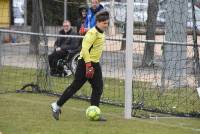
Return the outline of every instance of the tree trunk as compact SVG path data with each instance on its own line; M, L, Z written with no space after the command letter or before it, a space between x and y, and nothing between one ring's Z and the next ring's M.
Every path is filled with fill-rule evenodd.
M147 25L146 40L155 40L155 36L156 26L157 16L159 8L158 9L159 0L149 0L148 3L148 10L147 12L148 16L147 21ZM143 56L142 66L152 66L154 62L153 63L154 59L154 43L145 43L144 55Z
M125 23L122 25L124 26L123 29L124 31L122 37L123 38L125 39L126 37L126 17L125 19ZM120 50L125 50L126 48L126 41L124 39L121 43L121 47ZM121 0L122 4L123 3L127 2L127 0Z
M39 4L39 0L32 0L32 12L33 10L32 15L31 30L31 32L38 33L39 33L40 29L40 15ZM39 46L38 48L39 42L39 36L32 35L31 37L29 51L30 54L39 54Z
M197 82L198 87L200 87L200 70L199 55L198 43L197 36L197 32L196 21L195 10L195 6L198 6L200 9L200 4L199 0L197 3L197 0L192 0L192 12L193 28L193 39L194 47L193 45L194 57L193 55L194 61L193 66L194 70L195 78Z
M2 46L3 42L2 33L0 31L0 69L2 66L2 60L1 62L2 54Z
M120 50L125 50L126 48L126 40L124 40L121 42L121 46ZM124 30L122 38L125 39L126 37L126 23L124 25ZM125 21L126 22L126 18Z
M167 4L166 21L166 29L165 40L168 42L178 42L177 44L164 44L163 47L163 64L161 82L162 90L163 90L167 87L178 87L187 86L186 75L186 70L187 52L187 48L186 44L178 44L179 42L183 43L187 42L187 22L188 0L168 0L166 6Z

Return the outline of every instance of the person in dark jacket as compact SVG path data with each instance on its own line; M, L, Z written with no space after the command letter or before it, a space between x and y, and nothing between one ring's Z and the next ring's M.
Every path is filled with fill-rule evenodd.
M76 24L77 22L76 27L77 25L77 33L81 34L79 35L84 35L85 33L84 29L84 25L86 20L87 8L85 6L81 6L79 9L80 16L79 17L77 20Z
M50 67L50 71L51 75L57 74L59 73L56 67L57 67L57 63L59 59L62 59L68 55L68 51L72 51L78 48L79 47L78 44L78 40L76 38L64 37L58 37L54 45L54 49L53 53L48 56L49 63ZM66 19L63 23L63 29L59 31L59 35L76 35L78 34L74 32L71 27L71 22L67 20Z
M91 0L92 2L92 6L88 9L86 18L85 25L84 26L86 31L87 31L91 28L93 28L96 24L95 16L97 12L101 11L101 10L105 8L100 4L100 0Z

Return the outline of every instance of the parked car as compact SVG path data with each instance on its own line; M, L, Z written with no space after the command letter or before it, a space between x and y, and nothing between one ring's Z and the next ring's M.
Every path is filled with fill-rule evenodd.
M114 13L115 21L120 22L125 22L126 14L126 5L124 3L116 2L114 4L114 10L115 8ZM101 3L106 10L110 11L111 10L110 7L110 2L101 2Z
M192 28L193 28L193 22L192 13L192 9L193 8L189 7L188 14L187 23L187 27ZM199 29L200 31L200 10L196 5L195 7L195 11L196 25L197 29Z
M134 3L134 14L133 12L134 18L134 22L146 22L147 18L147 14L148 4L146 3Z
M19 7L13 7L13 12L14 24L20 26L24 24L24 20L23 15L20 10Z
M137 22L145 22L147 18L147 7L148 7L147 3L141 3L135 2L134 5L134 21ZM114 5L114 13L115 21L118 22L125 22L126 16L126 4L124 3L119 2L115 2ZM110 2L101 2L101 3L104 7L106 9L109 11L111 10L110 7Z
M167 10L159 10L157 16L157 26L164 26L165 25L166 11Z
M161 26L165 25L166 19L166 14L167 14L166 10L159 10L157 17L157 24L159 25L163 25ZM193 28L193 24L192 11L192 7L190 6L188 7L187 18L187 27L189 28ZM199 29L200 31L200 10L199 8L195 6L195 11L196 23L197 29Z
M148 3L146 2L136 2L138 1L134 2L134 15L133 13L134 18L134 22L141 23L145 23L147 19L147 15ZM118 22L123 22L124 24L126 17L126 8L127 8L125 3L117 2L115 2L114 5L114 13L115 21ZM165 22L165 15L163 10L159 10L157 20L158 22L157 23L161 25L162 24ZM101 2L101 3L104 7L106 9L109 11L110 11L110 2Z
M143 23L147 21L147 15L148 3L146 2L134 2L134 12L133 17L134 15L134 22L136 22ZM126 4L124 3L119 2L115 2L114 5L114 12L115 22L123 22L124 24L126 17ZM166 4L165 7L162 1L163 6L159 5L160 7L157 16L157 25L160 26L165 26L166 18ZM188 10L187 23L187 27L192 28L193 26L192 15L192 11L191 4L188 4ZM199 30L200 28L200 10L199 8L195 6L195 7L196 25ZM101 3L104 7L106 9L110 11L110 2L101 2Z

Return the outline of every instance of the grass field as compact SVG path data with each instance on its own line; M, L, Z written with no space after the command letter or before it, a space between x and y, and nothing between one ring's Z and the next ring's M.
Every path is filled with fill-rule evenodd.
M134 102L141 102L143 95L144 97L144 102L146 107L150 107L157 108L163 111L177 112L181 113L185 112L186 113L200 112L200 103L199 98L197 93L194 89L186 88L173 89L165 91L161 97L159 94L159 88L151 87L151 83L138 81L133 81L134 90ZM29 69L13 67L6 66L0 70L0 83L1 87L0 92L12 92L23 87L26 84L32 82L36 82L36 69ZM113 78L104 78L104 92L102 96L103 100L112 100L112 102L120 103L124 103L124 80ZM58 93L62 93L66 86L72 81L72 77L65 78L55 77L50 77L52 91ZM90 96L91 92L90 86L87 82L77 94L78 95L85 95ZM44 75L38 79L40 87L45 86Z
M0 93L0 134L60 134L64 133L71 134L89 134L93 133L98 134L159 134L200 134L200 119L169 117L171 118L145 119L134 118L130 120L123 119L123 108L106 105L100 105L104 115L108 118L108 122L92 122L87 120L85 116L85 109L89 106L88 102L72 99L63 106L61 120L56 121L51 117L50 104L58 98L52 97L41 94L24 94L8 93L20 88L25 84L36 81L36 71L33 69L25 69L9 67L5 67L0 73L0 82L1 88ZM117 100L124 101L124 82L116 79L106 78L103 97L108 97L113 100ZM141 87L148 87L148 83L140 82L134 82L135 92L139 96L140 93L144 92L146 97L145 104L148 104L148 100L151 100L149 105L155 105L160 106L158 99L156 99L157 95L157 90L148 90L148 88L141 89ZM165 96L163 96L164 103L163 106L171 105L179 99L179 103L184 102L180 99L193 93L185 92L181 92L185 90L176 90L171 93L166 92ZM59 78L51 77L52 84L52 89L56 92L61 93L63 90L72 79L70 78ZM86 84L79 93L90 94L90 89L88 84ZM183 104L180 111L185 111L186 109ZM199 106L194 108L199 109ZM190 98L196 99L191 96ZM180 94L177 97L176 94Z
M158 118L157 120L153 119L143 119L135 118L128 120L123 119L123 109L118 107L111 106L105 105L101 105L101 110L108 120L107 122L93 122L86 119L85 114L85 109L89 106L88 102L72 99L65 104L62 110L61 120L57 121L52 118L50 108L50 103L57 99L56 97L51 97L43 95L37 94L19 94L12 93L8 94L0 94L0 132L3 134L65 134L93 134L91 133L100 134L200 134L200 119L184 118Z

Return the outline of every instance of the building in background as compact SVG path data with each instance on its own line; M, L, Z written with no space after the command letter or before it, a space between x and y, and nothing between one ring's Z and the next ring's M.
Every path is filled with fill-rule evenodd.
M10 7L11 3L11 0L0 0L0 27L9 27L11 23L11 11L10 13L11 9L10 11L11 5Z

